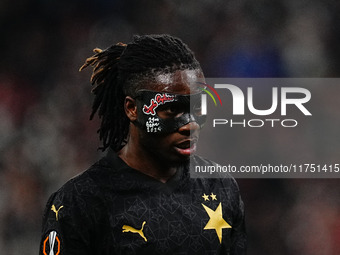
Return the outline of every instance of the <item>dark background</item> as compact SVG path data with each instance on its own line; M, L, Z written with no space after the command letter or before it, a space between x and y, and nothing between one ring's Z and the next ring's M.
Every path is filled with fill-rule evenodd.
M2 0L0 6L1 57L0 62L0 254L38 254L42 212L49 195L71 177L84 170L101 155L96 150L99 144L96 134L98 120L89 122L91 99L89 77L89 70L79 73L79 68L95 47L104 48L120 41L129 43L133 34L168 33L179 37L188 44L195 53L207 77L339 77L340 47L340 35L339 2L331 0L280 0L233 0L229 1L215 0L175 1L165 0L152 1L134 0L101 0L97 1L83 0L26 0L18 1ZM247 180L239 179L239 183L246 208L250 255L261 254L327 255L340 253L339 179L255 179ZM248 144L244 148L251 152L262 148L261 140L251 136L233 137L231 145ZM327 101L338 102L336 96L325 93L318 96ZM284 149L289 137L282 135L276 142ZM312 149L323 151L324 143L312 143ZM330 151L332 158L338 160L339 151ZM337 140L339 136L333 136L328 141ZM326 123L336 129L336 123Z

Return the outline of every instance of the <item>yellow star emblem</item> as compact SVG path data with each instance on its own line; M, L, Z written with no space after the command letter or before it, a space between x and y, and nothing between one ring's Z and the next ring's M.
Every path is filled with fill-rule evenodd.
M211 196L212 200L217 200L216 195L212 193L211 192L210 198Z
M208 229L215 229L217 235L221 244L222 240L222 229L225 228L233 228L223 219L222 212L222 208L221 201L215 211L211 209L203 204L202 205L206 211L210 218L208 222L204 228L205 230Z
M204 201L209 201L209 196L204 193L204 195L202 196L204 199Z

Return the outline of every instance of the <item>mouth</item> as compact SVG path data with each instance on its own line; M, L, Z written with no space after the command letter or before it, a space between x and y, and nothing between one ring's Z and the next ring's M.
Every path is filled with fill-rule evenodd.
M182 141L180 142L175 145L175 150L180 154L184 156L190 156L190 155L195 153L196 151L196 147L197 139L191 139L193 140L188 140Z

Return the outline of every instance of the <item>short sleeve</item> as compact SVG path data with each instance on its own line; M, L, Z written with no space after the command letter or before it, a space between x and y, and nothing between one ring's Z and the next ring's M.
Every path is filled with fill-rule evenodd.
M81 255L95 254L93 248L98 236L98 230L102 225L100 222L103 210L98 203L95 188L91 182L80 179L76 179L66 184L57 192L51 195L48 201L45 209L43 218L42 237L40 245L40 255L48 255L53 254L64 255L83 254Z

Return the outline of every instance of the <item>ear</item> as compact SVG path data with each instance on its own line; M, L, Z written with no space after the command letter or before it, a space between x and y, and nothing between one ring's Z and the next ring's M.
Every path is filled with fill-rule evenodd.
M137 105L135 99L129 96L126 96L125 98L124 105L124 109L127 116L130 120L132 122L136 121L137 119Z

